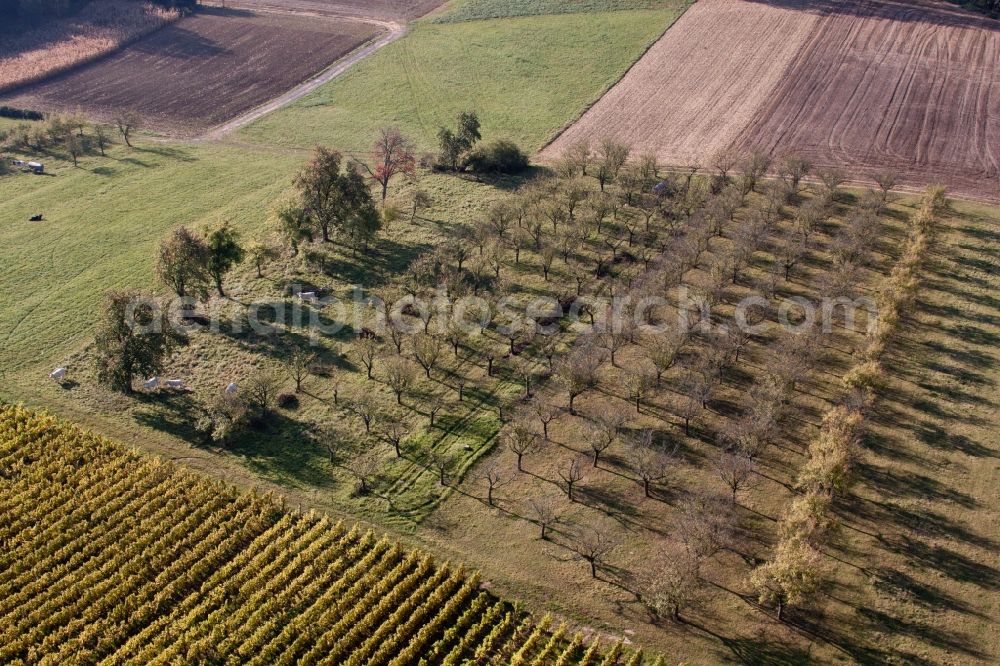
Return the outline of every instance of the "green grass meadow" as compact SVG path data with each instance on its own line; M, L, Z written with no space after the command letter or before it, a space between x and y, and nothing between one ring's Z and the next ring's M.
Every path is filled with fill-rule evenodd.
M437 129L452 123L459 112L475 108L482 122L484 138L509 138L534 153L601 96L682 12L686 4L680 2L670 9L566 14L441 24L424 22L414 25L409 35L377 52L339 78L290 106L264 118L240 132L240 139L266 144L301 147L326 144L350 151L366 151L377 129L387 125L397 126L424 151L435 150Z
M8 371L57 362L89 335L104 289L151 286L155 248L171 227L181 224L197 227L227 220L249 235L261 228L273 201L289 184L302 156L235 149L218 146L168 146L143 142L137 149L115 148L107 158L86 157L78 168L63 160L45 157L47 175L12 174L0 181L0 336L0 366ZM43 213L44 222L28 222L30 216Z
M644 9L673 8L679 6L677 0L454 0L446 11L434 16L433 21L439 23L448 23L474 20L556 14L599 12Z

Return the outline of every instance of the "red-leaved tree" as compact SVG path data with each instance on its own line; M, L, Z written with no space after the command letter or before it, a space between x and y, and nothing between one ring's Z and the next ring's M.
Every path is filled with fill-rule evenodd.
M392 178L400 173L413 174L415 170L416 160L412 142L403 136L398 129L387 127L381 129L372 149L372 158L373 166L362 163L363 168L367 171L370 177L381 186L381 200L384 206L387 195L389 184Z

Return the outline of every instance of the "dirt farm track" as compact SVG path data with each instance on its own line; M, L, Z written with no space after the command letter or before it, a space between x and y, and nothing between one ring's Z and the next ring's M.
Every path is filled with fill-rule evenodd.
M905 185L945 182L956 193L1000 201L1000 22L929 0L923 2L760 0L699 0L604 97L542 152L552 158L580 139L596 140L609 135L632 144L639 152L654 152L667 164L705 163L722 148L761 149L773 155L798 154L821 166L838 165L859 177L887 168L896 171Z
M88 115L107 118L117 109L131 108L143 116L146 126L177 134L190 134L214 126L289 90L380 33L381 27L372 22L340 18L205 7L195 14L153 34L100 61L1 96L0 104L50 111L84 110Z

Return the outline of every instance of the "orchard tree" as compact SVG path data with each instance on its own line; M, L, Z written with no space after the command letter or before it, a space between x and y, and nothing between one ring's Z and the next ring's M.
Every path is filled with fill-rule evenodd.
M389 361L386 365L387 384L396 396L397 404L402 405L402 396L409 388L413 384L414 378L413 370L409 362L404 358L400 356L396 356Z
M356 250L358 242L367 242L381 226L381 220L372 200L370 191L363 177L356 170L343 168L343 156L337 151L317 146L311 161L298 175L295 180L301 199L301 207L310 223L319 230L324 242L330 242L333 231L343 232L351 239Z
M66 132L62 139L63 145L73 161L74 167L78 166L78 161L85 151L85 146L84 142L80 136L72 132Z
M592 152L590 144L588 140L584 139L575 143L568 148L565 158L572 167L574 174L578 172L582 176L586 176L592 157Z
M296 393L301 392L303 383L313 372L317 357L315 353L309 350L298 347L292 351L287 360L286 365L288 374L295 384L295 389Z
M605 186L615 180L628 159L630 150L628 146L609 137L601 139L597 152L597 176L601 191L605 191Z
M247 249L247 255L249 259L253 264L256 270L257 279L263 278L263 268L265 264L278 258L278 253L273 247L266 243L262 242L253 242Z
M428 455L428 461L431 467L438 472L439 485L443 487L447 485L447 476L454 464L455 460L453 456L447 452L434 449L430 451Z
M174 230L160 245L156 270L161 282L170 288L180 297L195 296L203 300L207 300L211 281L210 262L210 249L203 239L186 228L182 226Z
M494 497L494 492L499 488L509 483L513 480L507 477L497 464L490 464L485 467L480 476L487 485L487 501L490 506L495 506Z
M809 175L812 169L812 163L806 159L794 156L790 156L783 159L779 166L779 175L789 188L792 193L798 193L800 185L802 179Z
M588 439L593 455L592 460L593 468L598 466L600 455L616 442L627 420L626 414L617 408L605 408L596 417L593 430Z
M347 462L346 467L350 474L355 478L358 483L357 493L361 495L366 495L371 491L377 475L382 467L382 461L375 450L368 450L354 457Z
M569 395L569 410L571 415L576 415L574 404L575 398L587 390L597 385L598 379L597 372L600 366L601 360L600 352L591 345L585 345L578 348L556 365L556 372Z
M683 503L676 527L679 536L689 554L699 563L724 549L732 546L737 524L737 520L733 504L724 496L703 494L690 497Z
M522 462L525 455L537 449L537 435L529 429L525 423L518 421L507 426L502 435L502 440L510 451L515 454L517 462L517 471L524 472Z
M409 427L400 419L393 416L384 427L382 433L384 437L392 446L397 457L402 459L402 448L401 450L402 441L409 435Z
M133 133L137 131L140 123L138 114L133 111L123 111L114 118L114 122L126 145L131 148L132 146L130 139Z
M652 430L645 429L635 438L628 449L627 458L642 483L645 497L650 498L652 486L666 479L673 464L678 449L677 445L669 452L655 442Z
M223 288L223 280L226 274L235 266L244 260L245 252L239 243L238 234L227 223L209 232L206 241L208 252L208 270L214 281L219 297L226 297Z
M697 599L700 588L700 579L698 571L698 563L686 550L679 553L661 554L651 563L646 564L642 578L643 598L648 608L657 615L668 615L675 622L681 621L681 611Z
M541 530L540 539L547 540L547 530L559 522L560 516L558 508L557 498L550 495L546 495L528 500L527 504L530 512L534 517L535 522L540 526Z
M778 620L783 622L785 609L789 606L801 605L810 600L821 588L824 578L825 565L821 554L804 540L794 538L781 540L775 550L772 560L758 567L751 573L750 581L757 593L760 603L776 607Z
M683 343L683 337L673 331L669 331L654 336L645 346L646 354L653 364L655 372L656 385L659 386L662 382L662 376L675 364Z
M94 125L94 141L98 148L102 157L105 157L106 150L112 143L112 138L107 127L99 123Z
M561 410L546 400L537 397L532 404L532 409L536 417L542 425L544 440L549 441L549 425L560 415Z
M293 258L298 255L301 242L313 242L313 230L311 226L310 218L305 208L297 204L287 203L279 208L276 214L278 232L283 240L288 243ZM258 262L258 275L260 275L260 266Z
M579 457L575 456L568 459L557 471L558 474L565 484L568 499L572 502L575 501L573 493L574 486L584 478L583 466Z
M208 400L204 408L204 415L196 427L201 432L207 434L210 440L224 446L228 444L232 438L242 430L248 422L249 410L245 400L241 396L225 393L218 393Z
M359 337L354 350L358 358L366 370L366 378L372 381L374 365L379 353L379 347L377 342L374 338L368 337Z
M610 527L604 525L597 527L585 527L572 536L570 547L579 559L586 561L590 566L592 577L596 579L598 570L606 561L611 552L617 547L618 543L614 537Z
M438 139L441 150L439 160L441 166L451 171L458 171L461 165L463 156L481 139L480 124L477 114L473 111L461 113L458 118L458 127L454 130L443 127L438 131Z
M641 412L641 401L647 394L653 383L652 375L643 368L638 368L626 372L625 381L625 386L628 392L630 399L634 402L637 414Z
M385 206L390 181L398 174L412 175L415 171L416 160L414 148L412 142L403 136L397 128L386 127L379 129L379 135L372 148L372 160L374 167L360 161L361 166L366 170L370 178L379 185L381 192L381 204Z
M247 403L255 413L257 419L265 419L270 415L274 408L276 400L282 384L282 377L272 369L261 369L252 374L244 383L243 394Z
M419 211L426 209L432 206L434 202L432 196L425 190L421 189L417 189L413 192L411 206L411 214L410 219L411 223L415 220Z
M733 505L737 504L738 493L753 488L757 479L756 465L753 459L748 453L740 451L724 451L716 464L716 473L724 483L731 493Z
M182 341L181 336L171 333L168 318L152 298L134 290L106 292L95 335L96 365L98 381L112 390L128 394L133 392L132 384L135 378L154 376L162 372L166 360L176 344Z
M360 418L364 426L366 434L371 434L371 430L381 410L373 396L370 392L361 392L355 399L351 401L350 409L354 414Z
M418 363L424 370L427 378L431 379L431 373L440 358L442 350L441 339L435 335L427 333L423 333L416 336L412 342L412 349L414 357Z

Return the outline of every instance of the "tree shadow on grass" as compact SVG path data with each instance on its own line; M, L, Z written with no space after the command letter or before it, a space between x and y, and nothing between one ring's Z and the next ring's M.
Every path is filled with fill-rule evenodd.
M682 624L714 637L730 652L738 663L765 666L807 665L813 663L809 652L789 643L776 640L765 640L761 638L737 637L725 636L710 629L691 619L684 617Z
M943 590L921 582L904 572L888 568L874 570L875 588L881 592L896 597L903 597L928 609L954 611L985 619L985 615L978 610L971 607L963 601L952 596Z
M935 502L951 502L968 509L975 509L980 503L968 494L945 486L939 481L927 476L911 472L901 473L889 468L879 467L862 462L857 467L859 475L868 484L887 497L898 496L928 499Z
M195 162L199 159L191 154L188 150L184 148L164 145L144 145L132 147L132 150L139 153L147 153L156 155L174 160L185 162Z
M244 458L244 462L253 472L282 484L306 485L312 488L331 488L334 480L323 468L329 459L329 454L312 443L308 426L277 410L269 416L263 426L257 429L247 429L235 438L228 448L231 452Z
M870 607L857 608L857 613L864 618L873 630L896 636L909 636L923 643L927 643L943 650L959 652L975 658L982 659L987 656L978 648L970 643L967 638L950 634L931 624L912 622L896 617Z
M378 286L397 279L400 274L405 272L415 259L432 247L429 243L401 243L389 238L381 238L370 251L354 253L348 248L332 244L316 244L308 248L310 263L327 276L350 285L356 284L368 287Z
M976 457L998 457L998 453L979 442L973 440L965 435L951 433L938 423L930 420L916 421L910 428L921 442L936 449L943 451L959 451L969 456Z
M933 547L922 541L905 534L893 536L881 536L880 540L884 547L891 551L902 555L928 569L932 569L956 581L976 584L981 588L994 591L1000 589L1000 571L985 563L973 559L942 546Z
M189 443L199 442L199 435L195 429L195 420L194 415L198 413L198 404L194 394L188 391L159 391L154 393L138 392L132 397L140 406L133 414L133 419L141 425L167 434Z

